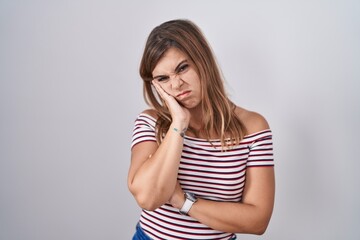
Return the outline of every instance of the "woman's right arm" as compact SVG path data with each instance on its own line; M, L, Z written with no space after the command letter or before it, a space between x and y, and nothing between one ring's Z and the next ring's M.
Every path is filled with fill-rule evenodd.
M183 142L183 138L173 128L181 129L180 123L176 125L172 123L168 132L160 145L159 146L156 142L148 141L141 142L133 146L131 154L131 163L128 176L128 185L129 189L134 196L140 207L147 210L154 210L167 202L172 195L175 189Z
M165 136L160 145L155 142L147 141L141 142L133 146L131 156L131 163L128 176L128 186L130 191L133 195L141 208L148 210L153 210L159 207L168 201L174 192L176 185L179 166L183 145L183 139L180 135L174 128L181 130L187 128L189 123L190 117L188 110L180 106L175 99L164 91L156 81L154 85L159 94L166 103L172 116L172 122Z

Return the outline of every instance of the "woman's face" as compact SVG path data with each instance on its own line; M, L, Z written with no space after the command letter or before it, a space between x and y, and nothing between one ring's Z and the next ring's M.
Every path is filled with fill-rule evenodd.
M152 73L153 79L158 81L160 85L168 94L172 96L183 106L189 109L193 108L199 105L201 101L201 85L199 77L195 70L195 66L185 54L176 48L169 48L164 54L155 67Z

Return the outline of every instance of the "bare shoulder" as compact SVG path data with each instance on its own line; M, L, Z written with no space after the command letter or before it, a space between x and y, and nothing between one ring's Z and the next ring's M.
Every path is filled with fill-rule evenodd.
M154 118L155 119L159 118L158 117L157 113L155 109L147 109L145 110L141 113L146 114Z
M256 112L245 109L240 107L236 107L235 113L239 118L245 126L247 130L247 134L250 134L269 129L270 128L268 123L266 119L260 114Z

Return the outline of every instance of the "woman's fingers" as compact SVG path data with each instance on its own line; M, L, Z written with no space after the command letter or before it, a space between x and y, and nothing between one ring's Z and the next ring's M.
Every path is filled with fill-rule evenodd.
M175 100L174 97L173 97L166 92L160 85L156 80L153 80L152 82L155 88L159 94L162 99L167 103L173 99Z

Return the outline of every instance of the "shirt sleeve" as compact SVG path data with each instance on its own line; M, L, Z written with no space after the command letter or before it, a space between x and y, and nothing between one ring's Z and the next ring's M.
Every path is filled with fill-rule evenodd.
M148 141L152 141L156 142L155 127L155 123L156 125L155 119L148 115L143 113L138 115L134 123L133 135L132 136L131 148L132 148L137 144L141 142Z
M247 165L248 167L265 166L274 166L273 145L272 137L272 133L271 130L266 130L256 134L253 141L249 146L250 153L249 154Z

